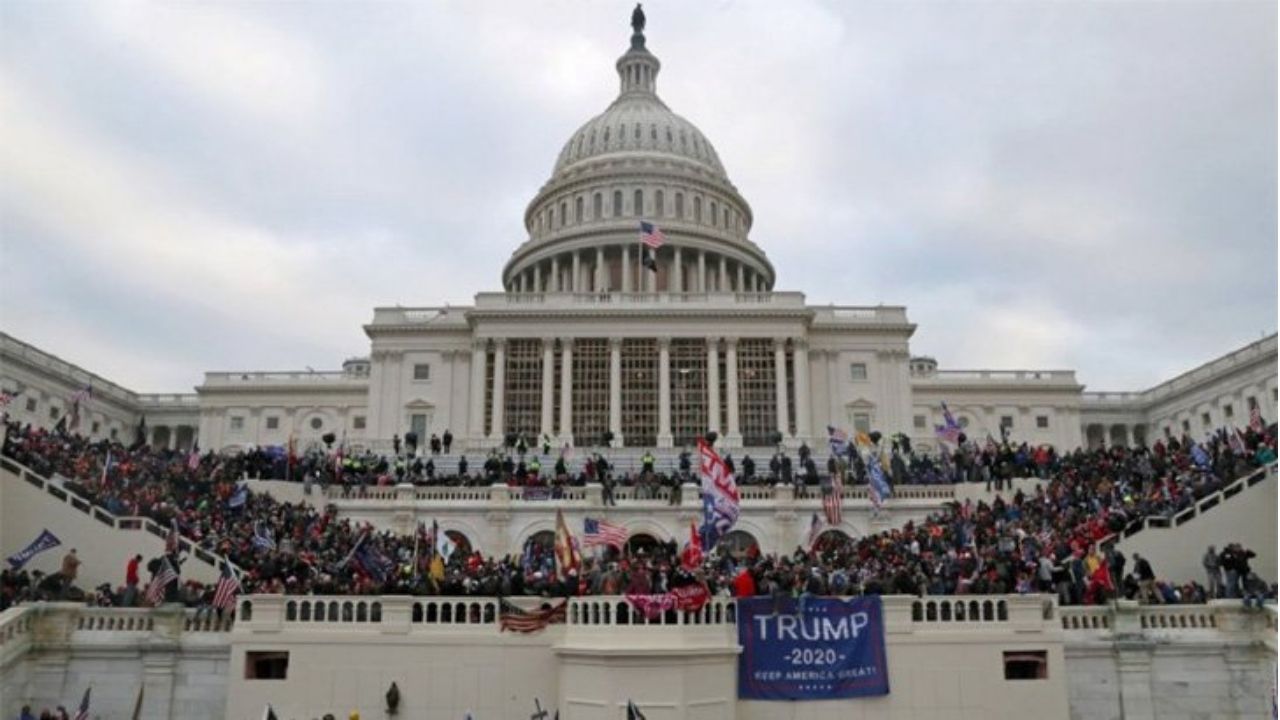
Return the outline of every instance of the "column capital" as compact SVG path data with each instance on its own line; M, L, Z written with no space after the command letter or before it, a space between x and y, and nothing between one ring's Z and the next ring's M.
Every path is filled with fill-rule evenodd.
M809 341L807 337L793 337L792 340L793 350L800 351L807 351L809 348Z
M544 350L553 349L555 343L557 339L555 336L542 336L541 340Z
M495 337L490 339L493 344L495 349L495 350L499 350L504 349L507 341L507 339L503 337Z
M656 338L657 344L660 349L669 349L672 341L672 336L660 336Z
M622 346L623 342L623 338L619 337L609 337L608 340L608 344L611 351L620 350Z
M725 336L721 338L727 349L735 349L735 351L740 338L736 336Z
M775 350L785 350L786 345L788 338L784 336L776 336L772 338L773 344Z
M483 352L488 350L488 338L474 338L472 341L472 350Z

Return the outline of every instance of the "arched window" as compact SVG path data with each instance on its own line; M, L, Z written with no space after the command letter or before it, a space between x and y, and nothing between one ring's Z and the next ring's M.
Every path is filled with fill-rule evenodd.
M575 222L580 224L583 220L584 208L584 198L580 196L576 198L575 205Z
M651 124L651 140L656 142L658 138L657 130L656 128L656 124Z
M683 219L684 215L684 198L683 193L677 192L675 195L675 216L680 219Z
M695 196L694 201L694 218L695 222L700 223L702 222L702 198L699 196Z
M593 199L593 219L597 220L601 219L603 214L602 195L601 193L595 193Z
M735 530L722 537L717 546L722 552L726 552L731 556L735 558L741 558L754 546L758 546L757 540L750 533L740 530Z
M567 202L563 201L560 204L560 227L567 225L568 219L567 206Z
M639 189L634 191L633 206L633 215L638 216L642 216L644 203L643 196L643 191Z
M590 150L594 150L595 144L596 135L596 131L593 129L590 134L588 148Z
M710 222L712 226L716 226L717 222L717 204L713 200L710 204ZM562 213L563 215L563 208Z
M606 146L606 148L610 138L610 128L606 127L604 131L603 141Z
M662 217L665 213L664 192L661 190L656 190L654 198L654 213L655 217Z
M555 225L555 210L554 206L548 207L547 214L548 217L547 222L547 229L550 230L554 229Z
M730 229L729 210L725 207L723 215L723 225L726 229Z
M641 126L638 122L634 126L634 139L638 142L641 138Z
M622 200L623 196L621 191L615 191L613 194L612 207L612 211L611 215L614 217L620 217L623 213Z

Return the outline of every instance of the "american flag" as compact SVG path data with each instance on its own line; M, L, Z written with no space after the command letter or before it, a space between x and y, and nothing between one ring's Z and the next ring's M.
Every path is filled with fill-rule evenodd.
M153 605L158 605L163 601L166 587L172 582L179 578L167 558L161 558L161 564L160 569L153 578L147 588L144 595L145 599Z
M73 720L88 720L89 716L90 694L91 688L86 688L85 692L76 714Z
M810 549L812 549L823 529L823 525L819 515L815 512L812 516L808 539L808 545Z
M536 632L545 629L548 625L564 623L567 616L567 600L562 601L559 605L545 609L533 610L525 610L502 599L499 621L501 631L512 631L524 633Z
M584 521L584 532L582 542L583 547L588 547L602 545L615 547L620 550L624 547L628 537L628 530L623 526L614 524L607 521L588 517Z
M241 588L240 583L232 571L229 564L224 561L222 565L221 576L216 586L211 606L216 609L227 610L233 608Z
M172 518L170 530L166 538L165 553L171 555L177 553L180 547L179 543L180 537L176 518Z
M831 488L829 493L823 495L823 509L828 523L834 526L842 523L842 494L843 484L839 464L831 476Z
M1264 425L1259 406L1255 404L1250 413L1249 428L1257 433L1262 433L1264 430Z
M664 233L655 225L645 221L640 221L641 243L655 250L665 244L666 240Z

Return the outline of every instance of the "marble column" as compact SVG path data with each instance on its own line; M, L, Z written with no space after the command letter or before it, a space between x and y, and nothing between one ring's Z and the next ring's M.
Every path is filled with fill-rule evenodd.
M717 288L719 292L727 292L729 288L729 279L727 262L727 258L723 255L719 257L719 282Z
M554 385L554 338L544 337L542 341L542 357L540 434L550 437L554 435L553 419Z
M574 250L572 257L572 278L570 290L575 293L583 292L581 271L582 269L580 251Z
M807 338L794 338L793 343L793 361L796 404L796 434L799 439L806 442L810 439L811 431L810 391Z
M786 361L786 340L782 338L774 338L775 369L775 394L777 431L784 437L789 436L788 405Z
M672 272L668 278L668 292L684 292L684 271L682 263L682 254L680 246L673 248L674 257L672 267Z
M606 271L605 254L603 247L596 247L596 253L595 276L595 292L601 292L605 291L607 279Z
M739 380L737 362L737 347L738 339L734 337L725 338L726 360L727 429L726 434L726 444L735 447L740 447L742 443L742 438L739 425L739 399L738 384Z
M705 251L699 250L697 264L697 275L696 292L706 292L707 288L706 281L706 255Z
M659 407L658 411L659 423L657 441L658 447L673 447L673 438L671 428L670 355L670 348L671 338L661 336L658 340L659 352L659 376L658 380L659 388Z
M572 423L572 350L573 340L569 338L561 338L561 398L559 424L560 429L559 440L562 445L573 442Z
M745 270L744 265L740 262L736 262L736 285L734 289L738 292L746 292L745 279Z
M550 276L547 290L550 292L560 292L562 289L558 256L552 256L550 263Z
M515 292L522 293L524 290L524 276L522 272L515 277L513 285Z
M491 413L492 426L490 430L490 439L500 443L504 440L505 430L505 338L494 338L494 374Z
M468 431L471 438L475 440L481 440L484 436L484 407L485 379L487 340L478 339L473 342L471 361L470 401Z
M617 447L622 447L621 419L622 415L621 386L621 354L622 338L609 338L610 358L610 384L609 407L609 428L613 435Z
M631 267L629 247L624 245L620 248L621 254L622 279L621 286L621 292L628 293L632 291Z
M708 430L719 433L721 429L720 420L719 378L718 346L719 340L715 338L707 338L707 369L706 376L707 380Z

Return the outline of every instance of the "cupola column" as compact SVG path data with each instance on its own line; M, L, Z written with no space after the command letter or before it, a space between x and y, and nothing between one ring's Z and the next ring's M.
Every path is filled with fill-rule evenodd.
M706 277L706 254L704 250L699 250L697 261L697 273L696 292L707 292Z
M628 246L624 246L620 248L622 256L621 260L622 274L622 278L621 291L625 293L632 292L632 282L631 271L630 254Z
M552 256L550 263L550 276L547 290L550 292L560 292L562 289L558 256Z
M734 289L738 292L746 292L745 279L745 267L740 261L735 263L736 265L736 284Z
M684 274L682 260L681 247L673 247L673 256L672 271L668 277L668 292L684 292L683 279Z
M607 288L607 270L605 262L605 252L603 247L596 247L595 275L594 290L597 292L604 292Z
M570 290L575 293L582 292L581 281L582 276L581 271L581 264L580 251L574 250L572 258L572 278Z
M719 292L727 292L729 289L729 278L727 264L727 258L722 255L719 258L719 284L717 288Z

